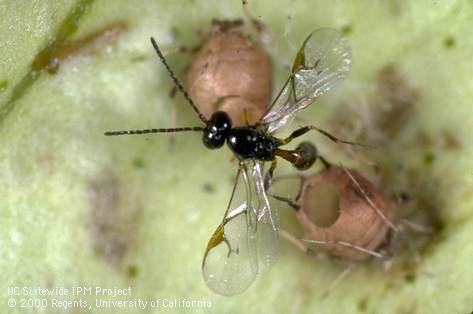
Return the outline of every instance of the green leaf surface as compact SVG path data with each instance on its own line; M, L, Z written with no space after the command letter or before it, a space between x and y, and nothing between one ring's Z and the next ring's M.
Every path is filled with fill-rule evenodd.
M264 271L244 294L230 298L215 295L206 287L201 274L201 261L207 240L220 222L232 188L236 165L230 162L229 150L206 151L198 134L112 138L103 136L104 130L170 127L175 111L178 126L198 125L199 121L182 97L168 98L173 84L152 50L148 37L154 36L181 78L191 55L174 51L180 46L193 47L202 41L196 31L207 32L212 18L244 18L240 1L113 1L109 0L31 1L0 0L0 189L0 245L2 249L0 290L4 296L0 313L39 313L41 309L21 306L21 299L37 298L49 300L43 313L142 313L136 308L117 309L95 307L96 296L8 296L8 287L107 287L131 288L131 297L99 297L110 300L148 300L147 312L278 313L470 313L473 309L472 267L473 253L473 167L471 141L473 126L473 38L473 3L467 0L447 1L250 1L248 9L267 26L266 46L272 58L275 74L275 90L281 85L300 44L313 29L331 27L344 31L353 49L353 70L347 80L300 115L301 119L342 135L356 135L363 140L377 140L377 151L357 154L380 163L384 173L379 184L387 191L408 191L416 201L417 215L434 217L437 228L425 239L427 244L417 252L402 251L389 271L378 261L359 264L327 294L325 294L348 263L330 258L307 257L288 244L282 242L279 262ZM305 138L315 142L326 158L365 170L367 165L313 133ZM399 89L411 102L396 117L383 115L384 105L393 103ZM163 300L209 300L211 307L164 307ZM88 301L92 309L52 307L52 299ZM297 235L303 235L290 210L280 209L284 227ZM380 86L380 72L392 68L399 80L384 91ZM374 127L383 117L396 126ZM161 307L151 309L149 301L161 298ZM7 301L13 297L19 304L10 308ZM281 173L294 171L287 165L281 167Z

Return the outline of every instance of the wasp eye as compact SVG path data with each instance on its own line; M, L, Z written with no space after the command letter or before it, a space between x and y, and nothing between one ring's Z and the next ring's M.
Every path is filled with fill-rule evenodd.
M205 129L203 133L203 142L206 147L210 149L214 149L222 147L225 142L226 137L228 133L232 126L232 122L227 113L222 111L218 111L213 113L211 117L208 121Z

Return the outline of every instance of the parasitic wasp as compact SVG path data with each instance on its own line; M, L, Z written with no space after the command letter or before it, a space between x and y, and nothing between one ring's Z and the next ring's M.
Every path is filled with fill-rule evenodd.
M313 129L337 143L357 144L352 142L340 140L327 132L313 125L306 126L296 129L287 138L279 139L272 135L293 119L296 113L312 104L316 98L327 92L347 76L351 68L351 49L346 39L336 30L324 28L314 31L306 38L296 56L289 76L278 94L263 116L254 124L236 127L225 111L215 111L208 120L199 110L169 66L155 40L151 37L151 43L174 83L203 122L204 126L173 128L161 128L138 130L104 132L108 136L179 132L202 132L202 143L209 149L221 148L226 143L240 161L232 194L222 221L209 240L203 257L202 268L204 279L209 288L220 294L229 296L241 293L247 289L255 279L260 265L270 264L274 260L277 250L279 231L278 213L276 209L271 208L266 191L270 185L277 162L277 157L283 158L300 170L309 169L318 157L327 166L327 161L317 154L315 146L308 142L301 142L294 151L280 148ZM271 162L269 169L265 171L265 162Z

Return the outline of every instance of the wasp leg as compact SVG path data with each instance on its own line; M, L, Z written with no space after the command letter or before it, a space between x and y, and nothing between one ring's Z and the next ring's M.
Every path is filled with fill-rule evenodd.
M315 251L314 251L310 248L302 241L287 231L283 229L279 229L279 235L289 243L293 245L304 253L310 256L314 256L315 255ZM290 206L296 211L300 209L300 206L294 201L292 199L279 196L275 195L268 195L275 199L286 203Z
M387 256L381 252L378 252L361 247L344 241L322 240L303 239L301 240L295 238L291 235L286 232L282 232L281 236L286 239L300 248L308 246L303 243L310 243L318 245L337 245L346 247L363 252L364 253L373 256L377 258L386 258ZM300 210L301 206L292 199L270 194L267 194L275 199L286 203L290 206L296 211ZM313 250L309 248L302 250L305 252L309 252L313 255Z
M297 200L295 201L289 198L284 197L275 195L273 194L269 194L267 195L279 201L284 202L291 207L296 211L298 211L300 208L300 204L299 206L296 202Z
M268 190L272 183L273 174L275 169L277 165L277 161L276 158L271 161L271 165L264 179L264 189L267 190Z
M314 256L315 252L310 248L302 241L290 233L282 229L279 229L279 235L285 240L292 245L293 245L304 253L310 256Z
M297 103L298 99L297 100L295 85L294 76L291 76L291 82L292 88L290 92L290 95L292 95L294 103Z
M288 175L281 175L275 178L273 178L272 182L275 183L275 182L287 179L291 179L296 178L294 179L299 179L299 186L298 191L296 196L293 200L288 198L277 196L278 195L269 194L267 195L276 199L277 200L282 201L287 203L291 206L296 210L298 209L293 206L299 199L302 193L303 189L303 185L305 181L305 177L303 175L297 174L290 174ZM292 202L292 204L289 203Z
M357 250L371 256L382 259L387 257L384 253L371 250L358 246L348 242L342 241L324 240L320 240L302 239L301 241L318 245L334 245L346 247L352 249Z
M286 138L281 141L283 143L280 145L284 145L289 143L294 139L303 135L308 132L312 130L315 130L327 137L331 140L336 143L340 143L358 146L370 147L370 146L363 144L355 142L344 140L341 139L336 137L328 132L317 127L312 125L308 126L305 126L298 129L294 131Z
M351 263L340 273L325 291L322 295L322 298L324 298L328 297L331 293L354 268L356 265L353 263Z
M322 162L325 168L327 169L331 167L331 163L330 163L323 157L319 155L318 154L318 159Z

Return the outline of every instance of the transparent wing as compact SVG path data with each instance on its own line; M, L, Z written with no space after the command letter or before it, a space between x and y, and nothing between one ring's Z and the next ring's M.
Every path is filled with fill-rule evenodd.
M221 224L217 228L209 241L203 258L202 269L204 279L209 288L219 294L229 296L241 293L249 287L257 276L258 266L256 243L256 218L252 205L252 198L250 180L246 166L240 166L230 201Z
M277 258L279 250L279 227L280 227L278 211L270 206L264 185L263 164L261 161L253 160L252 175L253 183L250 178L250 183L253 193L253 202L252 206L255 210L257 225L256 224L258 260L261 267L272 265Z
M347 41L337 30L324 28L315 31L307 37L297 54L294 61L291 75L274 101L270 109L262 118L261 123L267 126L269 133L273 133L287 123L294 117L295 113L307 107L318 97L328 91L347 76L351 68L351 50Z

